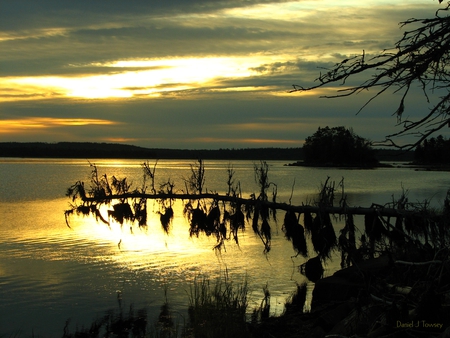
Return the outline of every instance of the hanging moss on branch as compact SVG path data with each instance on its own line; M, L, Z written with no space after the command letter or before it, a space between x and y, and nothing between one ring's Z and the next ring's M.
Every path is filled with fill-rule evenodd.
M302 225L298 223L298 218L295 212L288 210L285 214L283 229L285 233L286 239L291 240L294 250L299 254L307 258L308 254L307 245L305 235L305 231Z

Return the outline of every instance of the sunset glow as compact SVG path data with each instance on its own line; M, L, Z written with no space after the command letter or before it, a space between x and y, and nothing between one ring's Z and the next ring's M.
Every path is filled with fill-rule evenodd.
M70 77L63 76L39 77L22 77L0 80L0 88L8 89L10 96L5 95L3 100L13 100L28 99L28 95L44 98L55 97L68 97L90 99L129 98L135 96L159 97L160 93L174 92L198 88L213 87L217 86L216 79L233 78L244 78L257 74L251 68L260 65L262 57L249 57L247 58L208 58L186 59L150 60L131 60L102 64L94 64L93 67L103 67L120 69L119 73ZM244 91L255 90L255 87L218 88L217 90ZM139 70L127 71L131 68L143 68ZM12 98L11 93L17 95Z

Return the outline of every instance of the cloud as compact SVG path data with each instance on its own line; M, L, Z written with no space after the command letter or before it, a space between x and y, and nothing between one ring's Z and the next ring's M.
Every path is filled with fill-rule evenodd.
M78 119L56 118L36 117L32 118L12 119L4 119L0 120L2 127L0 134L14 133L18 131L23 132L28 130L39 129L44 129L53 128L61 126L71 126L75 127L77 126L100 125L108 125L117 124L117 122L110 121L106 120L94 119Z
M37 132L26 136L27 140L111 140L149 146L202 147L202 141L217 147L262 144L293 144L302 140L321 126L344 122L349 126L358 126L372 138L380 138L392 130L387 126L395 96L368 107L365 119L374 114L387 116L367 129L363 118L355 114L368 97L365 93L349 100L331 101L317 98L322 94L333 93L337 87L324 88L313 92L289 94L292 84L311 86L320 73L345 58L365 52L367 58L392 45L402 34L396 23L410 17L432 16L437 8L426 1L311 1L240 1L182 0L125 2L121 0L93 1L17 0L4 3L0 12L0 80L1 121L32 121L27 130ZM9 128L8 140L24 140L23 125ZM414 114L425 106L413 102ZM91 122L75 126L71 123L78 120Z
M270 139L260 138L262 139L254 138L244 138L240 139L234 138L225 138L205 137L197 138L189 139L189 142L196 144L206 144L220 145L226 144L230 147L235 147L236 145L247 144L250 148L251 146L260 147L300 147L302 143L295 139L291 140L279 139Z

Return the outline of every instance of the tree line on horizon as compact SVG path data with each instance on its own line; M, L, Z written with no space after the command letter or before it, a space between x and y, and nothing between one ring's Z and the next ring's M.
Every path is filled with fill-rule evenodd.
M243 159L258 160L262 159L283 160L297 160L301 155L301 148L245 148L197 149L146 148L132 145L114 143L68 142L49 143L39 142L0 142L0 157L36 157L41 158L45 157L52 158L112 158L135 159Z
M212 159L223 160L274 160L297 161L304 159L304 149L300 147L292 148L239 148L203 149L192 150L186 149L177 149L147 148L131 145L112 143L70 142L47 143L43 142L0 142L0 157L47 158L81 158L85 159L102 158L145 159L200 159L208 160ZM413 152L393 149L375 149L375 156L380 161L413 161Z

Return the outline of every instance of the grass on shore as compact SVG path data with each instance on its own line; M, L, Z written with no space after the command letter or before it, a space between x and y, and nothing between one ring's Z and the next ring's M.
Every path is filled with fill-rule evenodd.
M135 311L131 305L128 310L124 310L119 298L119 312L108 311L106 315L96 320L88 327L76 328L74 332L69 332L69 321L65 324L63 338L96 338L100 337L121 338L137 337L154 338L240 338L257 337L259 324L269 317L270 307L270 293L267 287L263 288L264 297L259 306L253 310L252 315L248 316L248 301L249 289L246 281L235 285L226 274L222 277L215 280L204 277L200 277L195 279L188 292L189 303L187 320L183 319L181 323L179 317L174 314L168 300L167 289L165 289L165 301L161 308L159 316L152 323L148 322L146 309L140 309ZM297 297L295 293L285 307L289 308ZM299 287L297 292L303 289Z

